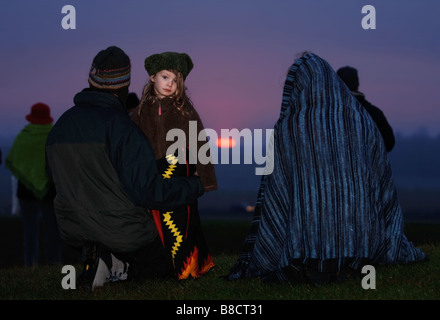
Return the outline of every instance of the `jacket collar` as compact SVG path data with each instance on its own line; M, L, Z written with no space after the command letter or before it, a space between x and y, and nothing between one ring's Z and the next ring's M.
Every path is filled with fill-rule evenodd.
M173 107L174 98L166 97L165 97L161 99L155 99L154 104L154 112L156 112L156 108L159 108L160 105L161 111L162 113L167 112L170 108L174 108Z
M86 107L97 107L95 106L104 107L108 107L117 109L123 112L126 112L126 109L116 96L112 93L107 91L97 90L90 88L85 88L80 92L75 95L74 100L75 105L78 105Z

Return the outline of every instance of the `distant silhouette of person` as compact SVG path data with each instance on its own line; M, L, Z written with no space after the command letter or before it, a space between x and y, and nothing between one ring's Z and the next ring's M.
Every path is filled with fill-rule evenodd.
M53 201L55 194L55 187L46 170L45 145L47 137L53 126L49 106L43 103L36 103L31 108L31 113L25 117L30 122L18 134L5 161L5 165L18 180L18 184L16 194L19 202L20 212L24 227L24 266L37 266L39 261L39 239L40 213L43 221L44 246L46 262L50 264L61 263L61 243L53 205Z
M315 54L308 53L295 61L288 71L284 86L280 116L275 125L267 160L273 162L273 172L269 175L263 175L251 225L238 260L228 275L229 280L257 277L264 281L321 284L362 276L361 271L365 265L377 265L425 261L425 253L408 241L403 231L403 217L392 178L390 163L380 134L370 116L349 91L328 63Z
M131 116L133 112L138 106L140 101L136 93L134 92L130 92L127 97L126 107L127 109L128 114Z
M358 91L359 85L359 81L357 69L349 66L345 66L337 70L337 73L339 76L346 84L352 93L356 98L365 108L371 116L375 122L382 135L387 151L390 152L393 148L395 144L395 138L393 130L386 118L383 112L377 107L372 104L366 99L364 94Z

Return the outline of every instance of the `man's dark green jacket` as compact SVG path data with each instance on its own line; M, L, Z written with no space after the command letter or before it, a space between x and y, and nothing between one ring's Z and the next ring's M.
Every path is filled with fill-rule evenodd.
M84 241L92 241L100 243L115 252L131 252L151 242L157 235L153 219L147 209L167 209L193 202L203 193L198 177L177 177L164 180L158 171L153 151L149 141L138 127L129 117L124 107L112 93L85 89L74 97L74 106L65 112L56 123L48 136L46 144L46 154L49 170L55 183L57 194L54 201L55 210L62 238L72 245L81 246Z

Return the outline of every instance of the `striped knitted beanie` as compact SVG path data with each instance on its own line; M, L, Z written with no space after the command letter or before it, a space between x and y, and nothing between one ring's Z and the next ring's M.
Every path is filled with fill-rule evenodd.
M92 86L100 89L117 90L124 87L128 87L130 83L130 77L131 67L130 60L123 50L115 46L111 46L106 49L99 52L94 59L89 74L88 82Z

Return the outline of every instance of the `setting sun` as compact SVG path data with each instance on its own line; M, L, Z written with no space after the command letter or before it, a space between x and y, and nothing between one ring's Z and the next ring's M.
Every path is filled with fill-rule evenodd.
M220 148L232 148L236 145L236 141L231 137L227 138L219 138L217 141L217 146Z

